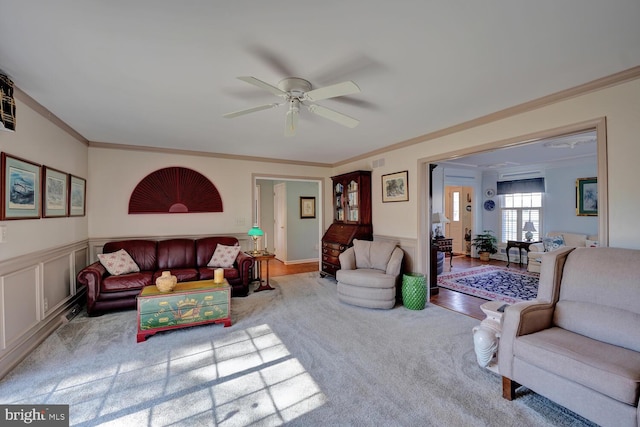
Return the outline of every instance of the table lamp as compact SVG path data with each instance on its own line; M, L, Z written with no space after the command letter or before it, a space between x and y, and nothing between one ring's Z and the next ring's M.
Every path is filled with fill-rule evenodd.
M440 212L436 212L432 214L432 224L438 224L436 228L435 229L435 237L436 239L443 238L442 231L442 226L439 224L445 224L450 222L450 220L442 213Z
M527 242L531 241L533 237L533 233L531 233L536 231L536 229L532 221L526 221L524 226L522 230L526 232L525 234L525 238Z
M257 254L261 252L258 249L258 238L264 235L264 232L256 225L255 225L248 231L248 235L253 239L254 245L254 249L252 253Z

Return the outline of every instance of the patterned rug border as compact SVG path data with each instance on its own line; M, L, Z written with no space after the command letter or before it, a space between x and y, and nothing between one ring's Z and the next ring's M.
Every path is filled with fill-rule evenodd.
M458 279L476 276L480 276L489 273L503 271L511 274L528 277L539 278L539 274L526 271L517 271L509 269L505 267L491 266L474 267L458 272L449 272L439 275L437 279L438 286L447 289L478 297L482 299L500 301L511 304L526 300L526 298L520 298L501 294L497 292L485 289L475 288L456 282Z

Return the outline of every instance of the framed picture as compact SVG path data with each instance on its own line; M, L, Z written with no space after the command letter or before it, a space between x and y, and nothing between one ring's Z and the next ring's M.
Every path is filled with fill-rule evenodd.
M68 199L69 205L69 216L84 216L86 212L86 180L82 178L73 175L69 175Z
M598 198L597 177L592 177L590 178L578 178L576 181L576 215L581 216L598 216Z
M67 217L69 205L67 200L68 194L68 175L55 169L43 165L42 170L42 217Z
M403 171L390 174L382 175L382 202L396 202L407 201L409 200L408 187L408 171Z
M315 218L316 214L315 197L300 197L300 219L311 218Z
M32 162L14 157L3 152L0 160L1 164L2 182L2 206L0 215L0 219L4 220L17 219L31 219L40 218L41 209L41 166Z

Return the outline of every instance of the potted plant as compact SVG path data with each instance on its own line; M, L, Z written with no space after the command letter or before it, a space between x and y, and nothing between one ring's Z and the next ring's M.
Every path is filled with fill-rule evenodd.
M489 261L490 255L497 253L497 239L492 230L484 230L482 234L477 234L473 239L472 244L477 250L481 261Z

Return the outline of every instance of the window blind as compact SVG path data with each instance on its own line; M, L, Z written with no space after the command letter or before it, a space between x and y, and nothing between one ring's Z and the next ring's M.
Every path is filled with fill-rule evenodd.
M544 178L533 178L529 179L497 182L497 194L500 195L520 193L544 193L545 189Z

